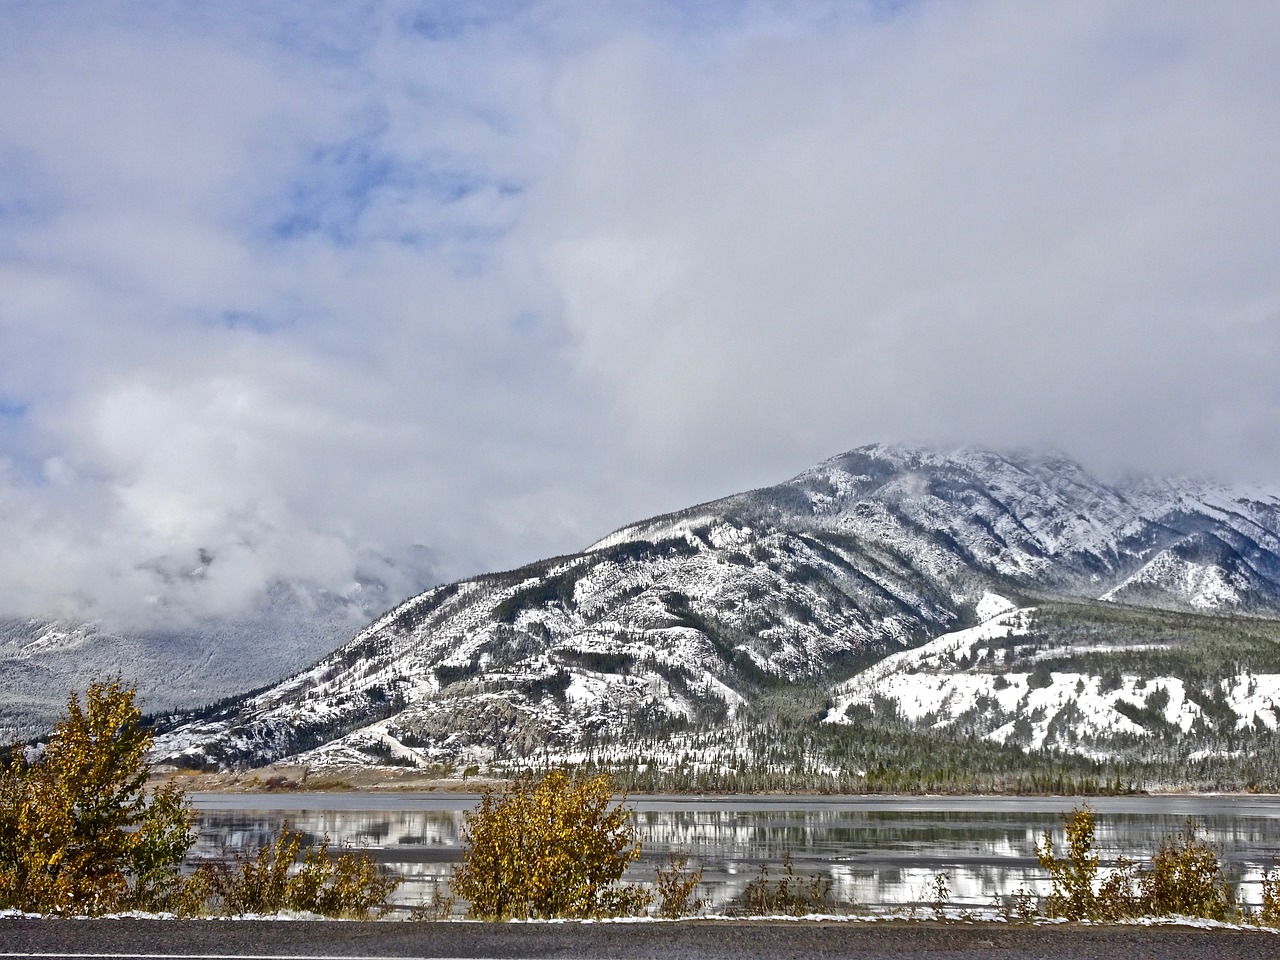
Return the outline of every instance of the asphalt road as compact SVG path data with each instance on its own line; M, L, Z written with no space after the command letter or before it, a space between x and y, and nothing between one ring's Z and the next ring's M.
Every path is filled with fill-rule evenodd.
M164 958L295 960L399 958L571 958L575 960L674 960L855 958L904 960L953 958L1014 960L1018 958L1162 960L1265 960L1280 957L1280 934L1257 931L1229 931L1166 927L1161 928L1048 926L1034 927L992 924L767 922L702 921L661 924L503 924L406 922L70 920L41 920L0 918L0 958L118 958L122 960L158 960Z

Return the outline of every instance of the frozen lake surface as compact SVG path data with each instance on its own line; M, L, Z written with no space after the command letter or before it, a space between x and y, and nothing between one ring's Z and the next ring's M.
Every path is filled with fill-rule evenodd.
M1061 849L1062 819L1082 799L1054 797L983 797L637 796L628 799L644 852L627 879L648 881L670 851L685 850L704 870L702 895L716 913L730 905L765 863L775 878L788 853L798 875L822 874L832 880L832 895L878 913L932 902L934 876L946 872L953 907L987 907L1023 888L1039 895L1048 892L1047 877L1036 862L1034 848L1044 830L1052 831ZM315 840L327 834L332 842L365 849L406 879L395 898L406 905L430 900L432 889L446 881L460 856L465 813L475 807L480 797L463 793L192 794L201 838L192 856L201 858L260 845L286 821ZM1090 797L1097 820L1097 846L1105 866L1121 854L1143 861L1191 818L1218 852L1245 903L1257 905L1263 872L1280 862L1280 796L1177 796Z

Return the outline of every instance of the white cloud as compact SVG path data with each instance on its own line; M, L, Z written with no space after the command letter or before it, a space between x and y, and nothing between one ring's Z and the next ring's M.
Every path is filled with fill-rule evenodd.
M318 10L312 4L28 5L13 14L0 41L0 110L0 499L0 613L57 610L123 621L236 612L274 579L299 575L341 590L371 555L429 543L445 577L579 547L635 517L778 479L856 443L893 439L1057 445L1106 467L1175 468L1278 477L1280 291L1275 276L1280 137L1270 80L1280 29L1271 7L1079 3L1045 8L987 0L888 5L494 4L458 21L455 7L395 2Z
M933 4L881 24L853 19L820 35L758 34L694 64L659 38L601 47L565 73L559 105L578 137L547 217L548 260L580 342L583 369L608 371L640 448L654 449L677 465L710 449L739 472L758 463L761 445L803 460L867 437L1059 444L1108 465L1277 471L1280 460L1222 432L1221 418L1275 422L1277 393L1270 383L1236 376L1245 357L1276 358L1275 284L1267 264L1275 248L1280 200L1269 186L1280 145L1267 79L1279 36L1275 14L1237 8L1206 14L1201 6L1067 5L1048 11L1017 4ZM1250 331L1223 338L1224 317L1257 317Z

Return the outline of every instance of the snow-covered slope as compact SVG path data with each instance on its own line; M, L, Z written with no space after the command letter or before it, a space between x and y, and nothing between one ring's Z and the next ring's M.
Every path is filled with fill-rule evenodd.
M1029 698L1014 667L947 683L894 679L910 668L920 677L936 658L1031 629L1033 602L1053 596L1128 605L1271 615L1280 610L1280 497L1264 492L1239 493L1189 481L1145 481L1108 486L1065 458L872 446L828 460L787 482L627 526L577 554L434 589L403 603L318 664L236 707L177 723L159 742L163 752L191 763L257 763L297 755L313 760L420 763L577 754L587 748L682 730L733 725L763 692L794 681L840 684L833 719L849 718L848 707L886 701L942 719L976 696L1011 709L1008 731L986 730L988 737L1031 744L1055 741L1028 717L1052 712L1041 686ZM1080 675L1073 708L1083 711L1090 682ZM1022 610L992 608L1006 601Z
M1131 665L1136 653L1169 652L1177 645L1176 635L1157 645L1134 643L1120 630L1101 645L1095 632L1049 644L1032 634L1041 623L1036 607L1018 608L990 593L978 607L991 615L977 626L944 635L916 649L893 654L835 688L827 722L849 724L880 711L940 731L962 727L996 743L1014 743L1033 748L1055 747L1098 757L1110 756L1165 730L1189 734L1196 730L1221 737L1247 730L1275 731L1280 720L1280 673L1256 673L1242 666L1219 677L1205 679L1171 675L1158 669L1099 672L1089 662L1071 663L1086 654L1124 654Z

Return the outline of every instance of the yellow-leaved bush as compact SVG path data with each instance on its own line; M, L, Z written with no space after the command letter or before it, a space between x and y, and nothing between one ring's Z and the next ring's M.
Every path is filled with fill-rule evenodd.
M1198 836L1195 825L1191 820L1177 837L1167 837L1146 867L1122 857L1101 884L1097 883L1100 859L1094 848L1095 820L1092 810L1086 806L1074 809L1064 822L1067 844L1064 857L1057 857L1051 836L1047 831L1036 851L1040 863L1049 873L1054 887L1046 902L1048 916L1076 920L1111 921L1142 916L1188 916L1223 921L1233 919L1236 912L1232 890L1216 851ZM1262 920L1269 923L1265 884Z
M90 685L83 706L74 692L69 698L66 717L56 725L42 755L29 763L22 749L14 748L0 775L0 905L27 911L72 914L97 914L124 908L163 909L179 886L179 864L195 840L192 813L181 792L173 787L146 790L147 756L153 737L141 724L134 691L117 678Z
M1098 919L1099 907L1095 886L1100 858L1094 849L1095 821L1092 810L1086 805L1073 810L1064 823L1066 835L1066 850L1063 858L1056 855L1051 834L1046 830L1036 850L1037 858L1041 866L1049 872L1052 882L1052 891L1047 900L1048 916L1072 919Z
M195 841L193 813L182 791L171 784L147 790L152 734L142 725L134 691L117 678L90 684L83 705L74 693L69 698L66 717L56 725L42 754L29 761L25 750L14 744L0 771L0 908L69 915L95 915L123 909L176 912L182 914L266 912L290 909L329 915L361 917L387 912L387 899L400 883L366 854L330 855L327 839L316 846L302 844L302 835L288 830L258 851L204 864L185 878L179 867Z
M649 905L652 895L638 886L619 883L626 868L640 856L640 846L626 808L614 803L609 779L604 774L575 780L562 771L552 771L537 782L517 782L500 792L486 791L478 810L468 815L464 835L464 859L451 878L453 892L469 902L471 915L485 919L534 918L582 918L636 914Z
M330 855L328 837L316 845L303 846L303 833L291 830L287 822L276 837L254 851L240 852L227 859L202 864L188 881L186 896L190 912L211 912L235 915L275 913L284 910L308 912L327 916L361 918L388 913L390 896L402 881L378 865L367 853L342 852L336 857Z

